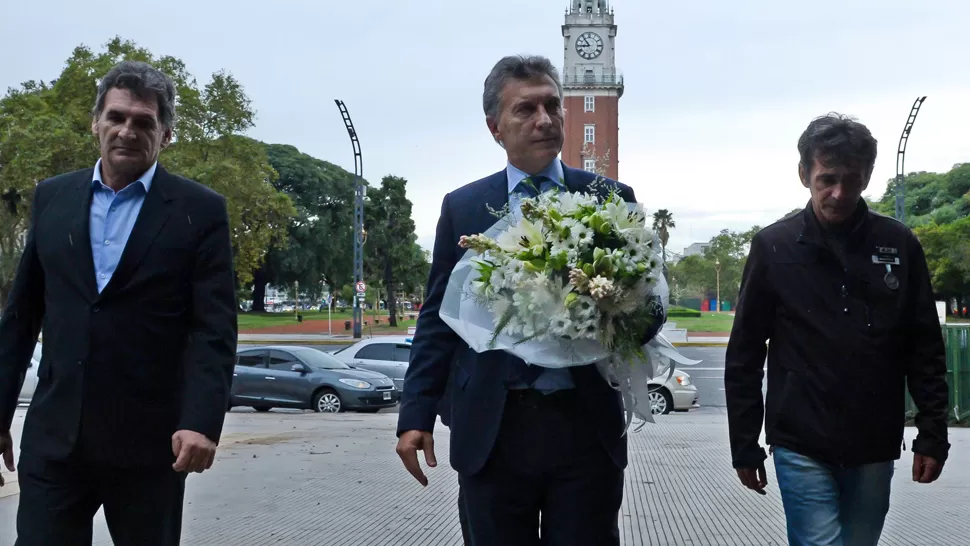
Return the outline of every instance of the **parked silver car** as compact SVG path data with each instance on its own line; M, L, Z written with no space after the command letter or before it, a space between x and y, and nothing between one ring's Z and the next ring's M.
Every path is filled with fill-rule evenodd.
M672 411L683 412L699 407L699 398L696 386L692 382L690 375L680 370L675 369L673 374L668 377L666 373L648 382L650 388L649 401L652 414L667 414Z
M292 408L334 413L349 410L372 412L398 404L400 392L389 378L383 374L349 366L331 355L312 348L295 346L264 346L241 350L237 354L229 406L250 406L259 411L268 411L273 408Z
M364 339L354 344L333 352L333 356L345 363L355 367L380 373L390 377L399 391L403 389L404 378L408 366L412 336L389 335Z

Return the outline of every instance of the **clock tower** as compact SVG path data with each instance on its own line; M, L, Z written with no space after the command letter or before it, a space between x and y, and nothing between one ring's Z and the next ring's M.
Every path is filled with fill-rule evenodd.
M564 68L562 72L565 114L565 130L562 159L569 166L597 172L614 180L618 178L618 102L624 91L623 77L616 71L614 46L617 27L614 23L614 15L607 0L571 0L562 29L564 40Z

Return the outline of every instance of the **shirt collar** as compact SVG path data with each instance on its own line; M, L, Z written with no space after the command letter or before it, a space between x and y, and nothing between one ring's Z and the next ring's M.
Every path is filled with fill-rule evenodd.
M139 183L143 186L146 193L148 192L151 186L154 175L157 169L158 162L156 160L149 169L144 172L134 183ZM103 183L101 173L101 164L102 160L99 158L95 166L92 178L92 186L95 187L101 186L106 187Z
M558 158L553 160L550 164L539 172L534 176L543 176L553 181L558 185L563 186L564 174L562 164ZM521 181L529 176L531 176L509 163L506 170L507 174L508 188L509 193L513 192Z

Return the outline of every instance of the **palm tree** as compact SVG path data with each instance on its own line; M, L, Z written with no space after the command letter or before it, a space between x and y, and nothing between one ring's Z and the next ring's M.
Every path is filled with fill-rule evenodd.
M658 233L661 242L663 262L666 263L666 247L669 240L669 230L676 227L672 214L666 209L658 209L653 215L653 230Z

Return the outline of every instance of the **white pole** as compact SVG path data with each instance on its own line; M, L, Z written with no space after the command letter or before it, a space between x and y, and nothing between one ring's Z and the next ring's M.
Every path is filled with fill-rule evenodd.
M330 294L328 300L328 332L330 337L332 337L332 299L334 295Z

